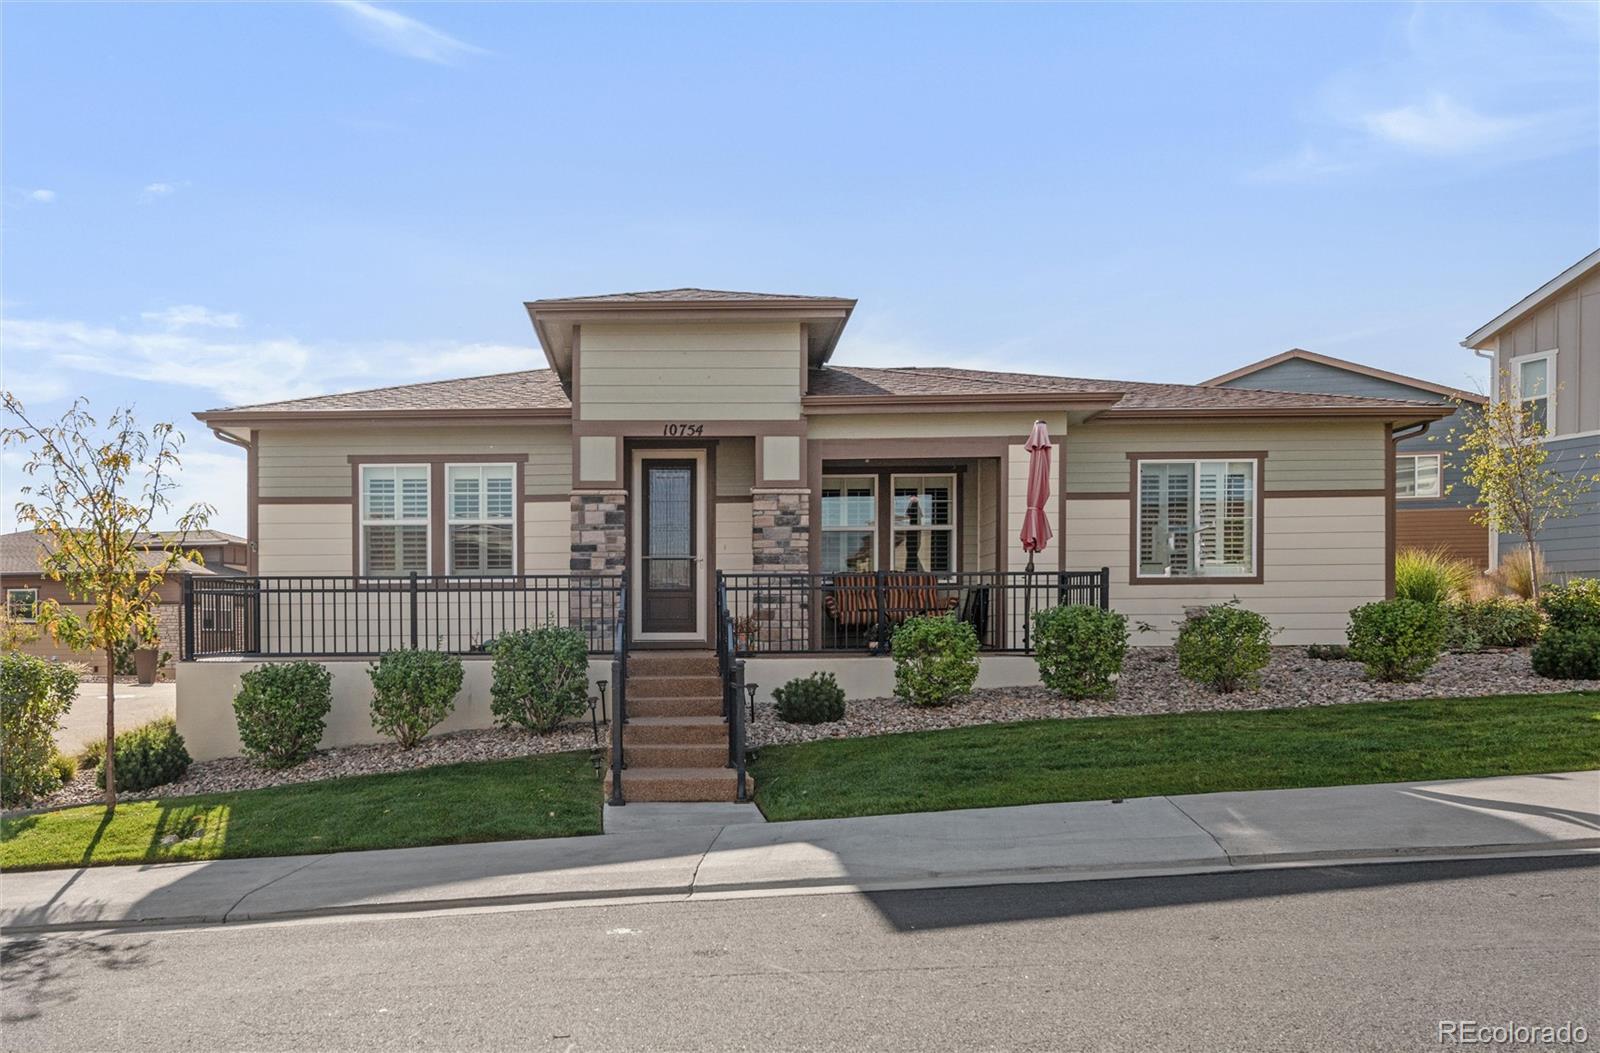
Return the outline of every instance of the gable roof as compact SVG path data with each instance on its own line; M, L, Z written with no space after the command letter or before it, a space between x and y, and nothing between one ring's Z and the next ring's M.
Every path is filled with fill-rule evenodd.
M1596 249L1476 330L1461 341L1462 346L1471 349L1479 349L1500 332L1530 312L1555 297L1593 268L1600 265L1600 249Z
M40 560L46 551L45 538L33 531L19 531L0 535L0 574L9 577L38 576L42 574ZM229 576L243 573L221 564L203 565L183 560L174 568L174 573ZM245 543L245 539L218 531L189 531L186 544L191 547L230 542ZM140 562L148 569L165 557L158 549L176 531L156 531L149 534L149 544L154 551L137 553Z
M1315 353L1299 348L1292 349L1263 359L1201 382L1202 386L1222 386L1286 361L1302 360L1434 393L1449 398L1485 405L1487 398L1483 395L1331 356Z

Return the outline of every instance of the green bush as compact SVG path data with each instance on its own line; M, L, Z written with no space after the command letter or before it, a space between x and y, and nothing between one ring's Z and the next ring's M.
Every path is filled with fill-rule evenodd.
M908 619L895 629L891 641L897 695L914 705L940 705L970 691L979 673L978 639L972 625L949 616L916 616Z
M1349 651L1347 645L1315 643L1307 646L1305 654L1311 659L1329 661L1338 661L1349 660Z
M1547 586L1538 602L1548 617L1552 627L1571 629L1586 626L1600 626L1600 579L1590 578L1577 578L1563 584Z
M1468 595L1473 580L1477 574L1476 568L1468 561L1454 558L1442 552L1417 549L1407 549L1398 553L1395 559L1395 597L1427 603L1442 604Z
M187 772L192 760L172 717L163 717L117 735L115 741L115 771L118 790L132 792L149 789L177 781ZM105 773L103 764L96 774L97 785L104 789Z
M101 737L89 741L81 748L76 757L77 765L82 769L93 769L99 767L103 760L105 749L105 739Z
M1493 598L1480 601L1465 601L1448 605L1445 647L1453 651L1476 652L1488 647L1522 647L1533 643L1539 636L1543 624L1538 608L1531 603L1513 598Z
M371 715L374 729L395 739L402 750L409 750L422 740L430 730L451 714L464 679L464 666L458 657L440 651L396 650L385 653L368 670L373 688Z
M57 752L52 755L50 766L56 777L59 785L64 785L70 782L76 777L78 770L78 764L76 758Z
M315 752L323 734L326 717L331 708L331 672L319 663L303 660L286 663L263 665L242 675L240 689L233 702L240 739L246 754L267 768L285 768L301 763Z
M76 695L78 680L76 673L66 665L15 652L0 654L0 802L9 805L27 803L60 787L61 781L51 762L55 753L54 736Z
M1551 626L1533 649L1531 656L1534 672L1543 677L1557 679L1600 679L1600 624L1574 626Z
M518 727L536 734L554 731L564 720L581 715L587 708L588 676L587 638L576 629L553 625L503 634L488 646L494 658L490 708L497 722L503 727Z
M832 673L814 673L807 677L794 679L773 691L777 715L783 722L797 724L817 724L842 720L845 713L845 695Z
M1128 645L1127 619L1119 613L1085 605L1065 605L1037 612L1034 616L1033 644L1041 681L1047 687L1071 699L1098 698L1112 694L1114 677L1120 673Z
M1265 617L1243 607L1236 601L1210 606L1190 617L1180 626L1176 642L1179 674L1222 693L1253 687L1259 682L1259 673L1270 661L1272 627Z
M1447 626L1447 614L1442 606L1408 599L1397 599L1367 604L1352 610L1348 632L1350 658L1364 663L1369 675L1382 680L1414 680L1435 663L1444 644Z

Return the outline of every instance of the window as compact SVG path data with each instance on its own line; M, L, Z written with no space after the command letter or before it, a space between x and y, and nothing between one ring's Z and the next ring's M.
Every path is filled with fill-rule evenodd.
M361 469L361 574L378 576L429 573L430 514L429 467L425 465L363 465Z
M1513 359L1515 385L1514 394L1520 405L1525 423L1548 435L1554 427L1552 411L1552 384L1556 351L1551 351Z
M1421 455L1398 455L1396 459L1396 496L1402 498L1436 498L1441 496L1441 454L1425 454Z
M37 588L15 588L6 590L6 606L8 619L21 622L35 622L38 602Z
M955 475L893 475L891 479L893 528L893 569L951 574L955 569Z
M877 504L876 478L872 476L825 477L822 484L821 560L820 569L825 572L876 570Z
M1256 511L1257 462L1253 460L1210 461L1142 461L1138 463L1137 577L1249 577L1257 572L1258 526Z
M449 465L446 470L448 501L446 509L447 545L449 573L463 575L510 575L515 573L515 517L516 513L515 470L511 464L488 464L484 465Z

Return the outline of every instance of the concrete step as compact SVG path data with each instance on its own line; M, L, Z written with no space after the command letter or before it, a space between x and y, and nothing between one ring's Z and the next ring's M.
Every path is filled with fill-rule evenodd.
M628 680L629 699L643 697L702 697L721 698L723 683L719 676L699 674L642 675L630 668Z
M720 742L695 743L625 744L624 753L629 771L666 768L712 768L724 765L727 759L728 748L725 739Z
M719 717L679 716L647 717L634 715L623 727L625 748L636 745L678 743L726 743L728 736L727 725Z
M629 679L640 676L665 676L684 675L715 676L718 671L716 652L712 651L663 651L631 650L628 657Z
M636 717L698 716L721 718L722 704L720 697L685 698L681 697L635 697L630 690L627 700L627 715L630 720Z
M733 801L736 793L736 774L732 768L668 768L630 769L623 772L623 796L626 801ZM609 798L613 774L608 770L605 779L605 792ZM754 796L754 778L747 776L747 792Z

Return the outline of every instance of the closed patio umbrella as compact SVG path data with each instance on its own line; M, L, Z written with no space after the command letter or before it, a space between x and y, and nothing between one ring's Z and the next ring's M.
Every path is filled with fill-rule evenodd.
M1029 470L1025 512L1018 540L1028 554L1027 577L1025 582L1024 641L1025 649L1029 647L1031 640L1031 584L1035 554L1043 550L1053 536L1044 508L1050 496L1051 442L1045 422L1037 419L1023 448L1029 452Z

